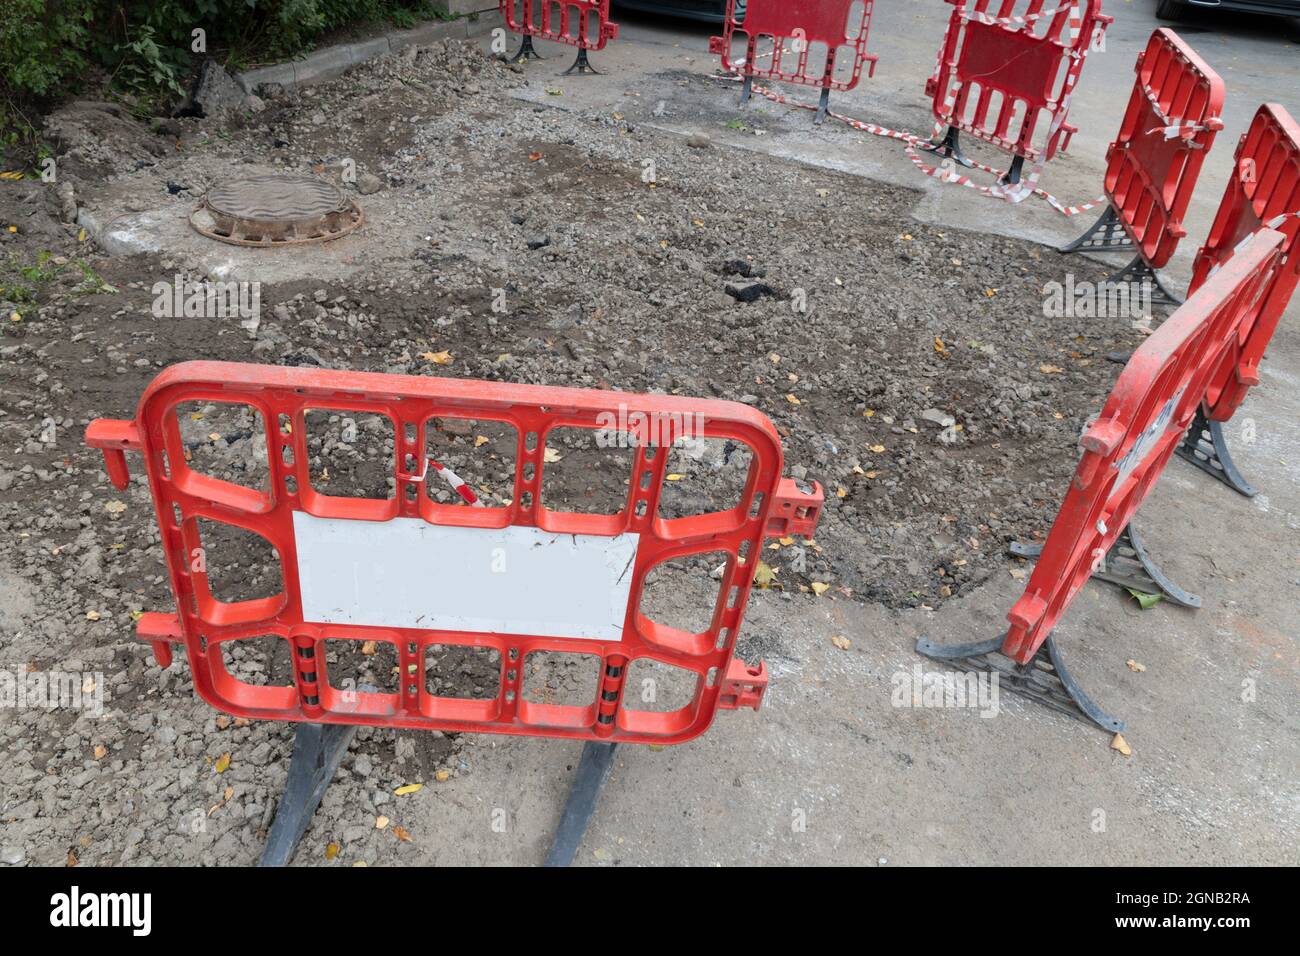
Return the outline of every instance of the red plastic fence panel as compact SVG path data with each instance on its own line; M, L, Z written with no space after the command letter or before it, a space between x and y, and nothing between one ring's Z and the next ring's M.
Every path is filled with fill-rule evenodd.
M1108 147L1105 193L1147 265L1158 270L1168 263L1185 233L1183 220L1205 158L1220 128L1225 92L1223 80L1171 29L1161 28L1154 31L1136 65L1137 76L1118 138Z
M1067 494L1022 596L1011 609L1003 653L1022 664L1028 664L1160 477L1192 420L1208 382L1243 322L1250 322L1261 304L1261 294L1279 266L1283 235L1265 229L1137 349L1119 377L1097 420L1086 430L1080 441L1083 452Z
M184 644L198 695L221 711L250 718L659 743L682 743L707 729L718 707L757 706L768 676L732 656L762 541L767 532L812 534L821 504L821 488L805 494L781 476L782 452L778 435L764 414L732 402L432 378L194 361L164 370L145 390L133 421L96 420L87 431L88 444L103 449L114 485L127 486L124 450L142 452L176 601L177 615L145 614L138 629L167 663L170 643ZM265 441L267 468L264 484L250 488L204 472L193 459L193 430L213 427L181 420L186 409L241 406L254 443ZM309 468L311 436L322 414L372 421L370 444L382 454L374 484L388 487L388 497L352 497ZM673 442L680 438L721 443L740 459L736 498L713 509L662 500ZM712 602L698 609L708 626L689 632L653 619L642 603L648 577L667 561L707 554ZM283 577L278 591L255 599L229 600L215 590L212 575L224 573L207 548L234 528L259 537L275 551ZM496 458L502 478L495 506L439 503L424 482L436 482L430 441ZM479 699L440 696L426 657L449 650L487 660L494 674ZM526 679L539 654L582 655L574 678L590 682L590 694L575 703L529 696ZM331 673L330 645L379 651L392 662L393 686L368 690ZM286 650L292 673L277 686L260 686L227 664L227 651L255 640ZM590 481L618 491L613 513L585 513L546 477L570 454ZM640 706L628 670L639 662L676 669L684 705L660 713ZM574 430L613 451L578 454L560 436ZM598 469L603 454L618 457L624 472ZM391 453L375 434L391 435Z
M864 63L869 75L873 74L877 58L866 51L874 0L748 0L739 19L736 14L736 0L727 0L722 36L710 38L710 51L721 56L723 69L746 76L839 90L853 89L859 81ZM741 59L732 59L739 34L745 51ZM849 69L842 67L848 56Z
M1191 288L1193 292L1208 280L1214 269L1229 261L1239 243L1267 224L1285 234L1286 267L1278 271L1266 293L1266 301L1252 324L1242 328L1232 357L1214 377L1206 395L1206 409L1212 421L1230 421L1251 387L1258 383L1258 369L1271 338L1300 281L1300 141L1300 126L1279 104L1263 104L1238 145L1233 172L1205 245L1199 251L1195 262Z
M512 32L592 50L602 50L608 41L617 38L619 26L609 20L610 0L501 0L499 5L507 27Z
M1065 148L1076 129L1065 122L1071 97L1089 50L1100 43L1111 18L1101 14L1101 0L946 0L954 6L934 74L927 82L926 93L933 99L933 112L939 124L956 128L1004 150L1033 161L1046 160Z

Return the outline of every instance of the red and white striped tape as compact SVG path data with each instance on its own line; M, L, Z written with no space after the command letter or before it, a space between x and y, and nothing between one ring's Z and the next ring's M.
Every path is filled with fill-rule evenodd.
M405 480L420 483L425 482L430 468L437 472L450 487L469 505L479 507L485 507L471 487L453 471L430 458L426 458L424 470L417 476L401 476Z
M1053 17L1063 12L1070 11L1076 6L1074 2L1067 2L1056 8L1022 16L992 17L985 13L963 9L958 11L964 20L974 20L987 25L994 26L1026 25L1048 17Z

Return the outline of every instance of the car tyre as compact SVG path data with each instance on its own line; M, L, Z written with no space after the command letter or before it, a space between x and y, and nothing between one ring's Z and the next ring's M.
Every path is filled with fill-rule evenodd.
M1159 0L1156 9L1156 16L1161 19L1168 20L1180 20L1185 11L1185 4L1180 0Z

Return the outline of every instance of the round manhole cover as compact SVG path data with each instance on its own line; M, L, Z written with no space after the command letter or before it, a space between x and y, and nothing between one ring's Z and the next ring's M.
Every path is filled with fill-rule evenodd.
M267 174L226 181L212 185L190 217L191 225L201 234L223 242L253 246L272 246L326 241L346 235L362 223L361 209L330 182L306 176L288 176Z

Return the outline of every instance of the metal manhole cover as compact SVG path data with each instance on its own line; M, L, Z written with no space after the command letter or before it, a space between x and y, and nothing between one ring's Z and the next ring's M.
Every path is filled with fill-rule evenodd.
M360 208L331 183L311 177L266 174L218 183L209 189L190 217L190 223L199 233L222 242L251 246L270 246L322 242L341 237L361 225L363 218Z

